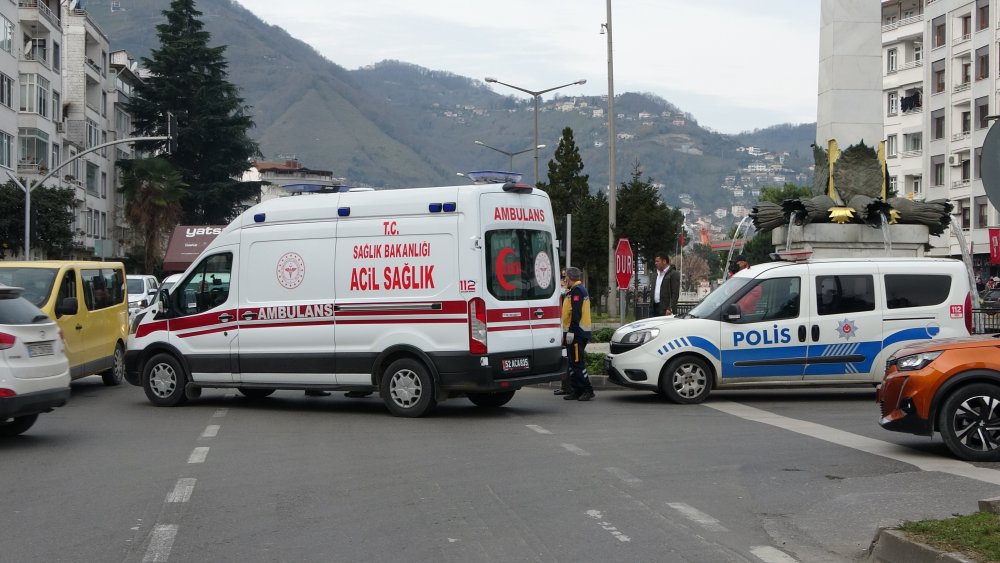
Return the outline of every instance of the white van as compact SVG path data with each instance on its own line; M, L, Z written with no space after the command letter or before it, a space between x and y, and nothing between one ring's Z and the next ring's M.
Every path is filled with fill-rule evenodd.
M249 397L263 397L278 389L333 390L380 393L391 413L401 416L422 416L447 397L465 395L476 405L496 407L507 403L521 386L557 380L566 367L562 350L555 234L548 194L523 184L509 183L292 196L270 200L249 209L223 230L169 292L160 292L160 313L141 317L133 326L126 359L126 380L143 387L151 403L173 407L205 387L236 388Z
M972 298L968 273L962 261L948 259L883 258L866 260L840 259L775 262L755 266L738 272L683 318L659 317L623 325L614 333L605 362L610 380L622 386L655 391L678 403L696 403L704 401L712 389L810 385L842 385L875 384L882 380L887 357L905 344L928 339L968 335L972 330Z

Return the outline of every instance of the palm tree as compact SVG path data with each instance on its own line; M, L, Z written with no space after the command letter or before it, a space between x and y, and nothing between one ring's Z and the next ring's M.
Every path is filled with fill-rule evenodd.
M125 217L129 224L138 234L138 240L143 244L143 264L145 273L152 273L163 255L162 244L167 233L177 225L182 213L181 201L186 192L187 185L183 183L181 173L166 159L158 156L142 159L119 161L119 166L123 173L121 191L125 199Z

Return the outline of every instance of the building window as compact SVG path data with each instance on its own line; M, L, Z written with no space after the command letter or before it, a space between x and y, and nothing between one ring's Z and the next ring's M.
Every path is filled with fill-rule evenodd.
M990 24L989 21L989 3L987 1L979 4L977 11L977 30L983 30L988 28Z
M982 151L982 147L979 147L974 150L974 177L977 179L981 179Z
M93 148L99 144L99 130L96 122L88 118L86 121L86 148Z
M988 204L984 201L980 201L980 198L976 198L976 228L985 228L989 226L988 217Z
M932 48L936 48L944 46L946 42L946 29L945 16L937 17L932 21L933 39Z
M54 41L53 42L53 58L52 63L53 69L57 71L61 69L61 53L60 44Z
M898 110L898 92L889 92L887 96L887 115L891 116L897 114Z
M51 158L52 168L55 169L60 165L61 161L60 157L61 153L60 145L53 143L52 145Z
M922 151L922 133L913 133L909 134L904 134L904 151L917 152Z
M5 74L0 73L0 104L1 104L12 109L13 97L13 79Z
M12 154L13 148L13 137L5 132L0 131L0 166L7 168L13 168L13 158Z
M987 118L989 114L989 110L988 97L981 97L976 99L975 103L976 119L976 129L984 129L989 127L989 121Z
M945 72L943 68L939 70L935 70L933 74L934 84L934 93L941 93L945 91Z
M961 134L967 134L971 132L971 111L965 111L961 113Z
M921 180L922 178L919 176L914 176L912 182L912 190L914 195L917 196L922 193Z
M987 46L976 50L976 79L981 80L989 77L989 47Z
M897 71L897 49L893 48L887 50L887 73L893 73Z
M945 121L944 110L935 110L932 114L931 118L932 138L934 140L939 140L944 138L945 134Z
M889 135L886 139L886 156L891 157L896 156L897 152L897 135Z
M943 186L945 181L944 158L943 156L937 156L932 159L931 167L932 179L932 186Z
M962 39L967 39L971 38L972 28L972 17L970 13L961 17Z
M100 181L101 179L101 198L107 198L107 174L102 171Z
M961 69L962 75L962 80L961 84L967 84L971 82L971 62L963 62Z
M0 49L12 54L13 54L13 40L15 28L13 23L5 17L0 16L0 37Z
M887 190L889 194L897 194L897 176L889 176Z
M58 92L54 91L52 93L52 111L51 113L53 122L60 122L62 118L61 115L61 96Z
M29 165L36 165L39 167L48 167L49 144L49 137L47 133L41 130L34 128L19 128L18 132L19 150L20 158L23 163Z
M20 111L28 113L36 113L47 118L49 111L49 88L50 84L48 80L36 74L20 74Z
M961 166L961 180L967 182L971 180L972 165L970 160L963 160Z
M913 61L918 62L922 60L922 43L918 42L913 42Z
M970 227L971 219L971 209L967 206L963 206L961 209L961 213L962 229L967 231Z
M92 195L99 196L98 174L99 170L97 165L88 161L86 164L86 191Z

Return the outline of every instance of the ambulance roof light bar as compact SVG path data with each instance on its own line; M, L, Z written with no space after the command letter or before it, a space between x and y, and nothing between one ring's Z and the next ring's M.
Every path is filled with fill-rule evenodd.
M516 183L522 179L523 175L519 173L508 171L501 171L484 170L480 171L474 171L468 172L462 175L471 179L476 184L509 183L511 182Z

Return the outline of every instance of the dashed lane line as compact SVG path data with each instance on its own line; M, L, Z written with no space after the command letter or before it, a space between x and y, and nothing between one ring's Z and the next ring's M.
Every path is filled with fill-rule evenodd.
M164 503L185 503L189 501L193 492L193 490L197 480L194 478L182 478L177 481L174 488L167 496Z
M772 546L755 546L750 549L752 554L765 563L798 563L798 560L790 556L784 552Z
M934 454L920 452L897 445L810 422L786 417L739 403L721 400L702 405L743 419L766 424L839 445L913 465L924 471L937 471L1000 485L1000 471L987 468L981 468L965 462L944 458Z
M208 425L203 432L199 438L211 438L216 437L220 429L220 425Z
M552 435L552 432L538 425L528 424L526 427L540 434Z
M605 520L603 514L598 510L589 510L585 513L591 518L598 521L598 523L604 530L609 532L614 538L621 542L630 542L631 538L622 532L615 526L612 523Z
M625 470L615 467L609 467L605 470L607 471L628 485L633 486L637 486L642 484L642 480L630 474Z
M191 453L188 459L187 464L193 464L204 463L206 459L207 455L209 451L209 447L196 447Z
M700 511L685 503L671 502L666 504L690 520L709 531L718 532L727 532L728 530L716 519L705 513Z
M561 446L568 451L575 454L579 456L590 456L590 453L572 444L562 443Z
M226 408L219 408L221 409L217 409L213 415L213 418L219 418L224 417L228 414L228 409Z
M157 525L151 533L150 542L142 560L145 563L160 563L168 561L171 550L179 527L175 525Z

